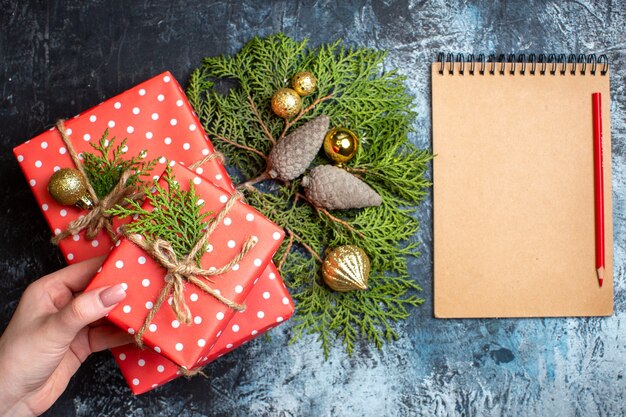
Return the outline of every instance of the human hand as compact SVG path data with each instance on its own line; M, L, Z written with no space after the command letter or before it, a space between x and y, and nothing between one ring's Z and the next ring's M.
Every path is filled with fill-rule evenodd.
M131 336L101 319L127 296L121 284L97 289L78 295L86 286L102 262L101 257L67 267L33 282L25 291L7 328L0 338L0 416L29 416L42 414L55 402L65 389L70 379L90 353L133 342Z

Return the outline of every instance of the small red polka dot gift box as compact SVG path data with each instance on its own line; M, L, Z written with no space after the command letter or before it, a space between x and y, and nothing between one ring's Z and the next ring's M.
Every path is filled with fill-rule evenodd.
M245 308L245 300L255 281L265 269L284 238L284 231L241 200L239 193L230 194L182 165L175 164L161 176L153 192L138 209L143 214L126 225L127 233L115 246L85 291L122 282L127 289L127 298L108 314L108 320L136 337L138 341L150 347L180 366L192 369L204 355L207 346L213 345L235 313ZM189 208L177 217L168 217L167 211L182 211L171 204L177 191L187 196L179 202L192 202L191 207L198 209L198 215L192 219L184 217ZM144 221L156 233L144 235L127 232ZM179 246L188 243L194 247L181 259ZM161 224L153 216L161 216L168 221ZM155 208L150 204L157 200L162 204ZM177 231L181 229L190 230L188 235ZM201 223L195 221L203 216Z
M246 299L246 310L233 316L215 343L209 346L193 370L197 370L216 359L264 333L288 319L294 313L294 307L290 295L285 287L275 266L270 264L262 274ZM185 369L180 369L176 364L168 360L152 349L141 350L132 344L112 349L113 354L129 386L134 394L140 394L162 385L185 373Z
M164 72L64 122L66 136L79 158L86 153L95 153L92 144L96 145L108 129L108 138L115 137L117 145L126 138L126 146L122 148L122 159L130 159L145 151L145 160L157 160L153 171L160 175L168 160L189 165L215 153L214 149L180 86L169 72ZM57 126L15 148L14 153L50 228L57 235L66 229L71 222L84 215L89 211L73 206L61 205L52 198L47 188L51 175L63 168L76 168ZM60 240L59 246L68 264L107 254L111 250L112 240L103 229L92 239L87 239L84 231ZM219 160L212 160L198 167L198 172L217 183L230 193L234 190L230 181L221 181L227 178L227 173ZM122 222L114 218L113 225L115 230Z

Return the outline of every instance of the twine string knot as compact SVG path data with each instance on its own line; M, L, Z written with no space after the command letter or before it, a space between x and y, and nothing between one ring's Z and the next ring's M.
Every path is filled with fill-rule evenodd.
M170 294L173 296L171 306L179 322L186 324L191 324L192 316L184 296L186 282L192 284L230 308L237 311L245 310L245 305L237 303L221 295L219 291L210 286L213 282L209 277L217 276L229 271L236 264L257 244L258 240L255 236L248 237L241 249L229 262L219 268L212 267L207 270L198 265L196 258L198 254L204 251L209 237L236 202L242 198L241 193L235 193L229 199L224 206L212 220L201 237L188 254L182 259L178 258L171 243L159 238L150 241L137 234L128 234L127 238L147 253L167 271L165 278L165 284L153 306L148 313L141 328L135 333L135 340L138 346L143 347L143 335L150 325L154 317Z
M65 230L52 238L52 243L57 244L63 239L76 234L86 229L85 237L89 240L93 240L103 228L105 229L113 241L116 241L117 235L113 228L111 216L108 213L109 210L126 199L140 199L144 194L136 191L136 187L127 185L129 179L133 173L129 170L123 172L118 182L108 195L100 200L89 180L82 162L75 150L67 134L63 120L59 120L56 124L58 130L72 160L74 164L85 180L86 187L90 198L94 204L94 208L85 215L78 218L69 223Z

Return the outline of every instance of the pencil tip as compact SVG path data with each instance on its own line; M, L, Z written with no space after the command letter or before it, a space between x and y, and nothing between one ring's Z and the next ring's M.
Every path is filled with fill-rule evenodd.
M602 287L604 275L604 267L599 267L601 268L597 268L596 273L597 271L597 275L599 286Z

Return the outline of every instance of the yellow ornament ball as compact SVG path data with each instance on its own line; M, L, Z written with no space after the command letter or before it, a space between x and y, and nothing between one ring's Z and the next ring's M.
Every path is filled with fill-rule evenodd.
M317 83L317 79L310 71L306 71L296 73L291 81L292 87L299 95L303 97L308 95L314 92L316 88Z
M84 209L91 209L94 205L87 190L86 180L82 173L76 169L70 168L64 168L55 172L51 177L48 184L48 190L53 199L63 205L75 205Z
M297 115L300 111L302 107L302 102L300 97L297 92L289 88L281 88L274 93L271 100L271 107L273 112L280 117L288 119Z
M326 135L324 139L324 150L329 159L339 165L349 161L355 156L358 149L359 140L354 132L346 128L337 127L330 130Z

